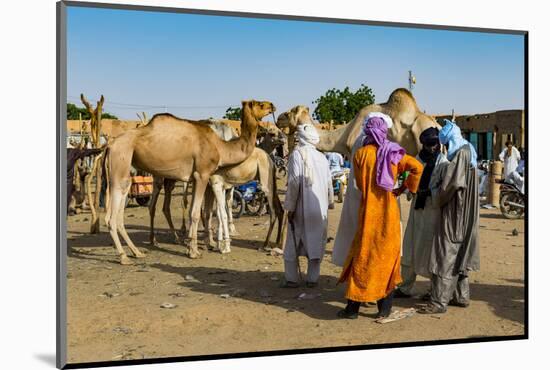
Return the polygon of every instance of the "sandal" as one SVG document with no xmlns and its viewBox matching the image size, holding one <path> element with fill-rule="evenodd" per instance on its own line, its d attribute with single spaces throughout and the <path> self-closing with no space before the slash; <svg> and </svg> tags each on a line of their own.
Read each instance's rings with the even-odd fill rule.
<svg viewBox="0 0 550 370">
<path fill-rule="evenodd" d="M 339 311 L 338 311 L 337 315 L 339 318 L 352 319 L 357 319 L 358 317 L 358 312 L 352 312 L 345 310 L 347 309 L 343 309 Z"/>
<path fill-rule="evenodd" d="M 282 288 L 298 288 L 299 286 L 299 284 L 295 282 L 287 281 L 283 281 L 283 283 L 279 286 Z"/>
<path fill-rule="evenodd" d="M 462 302 L 457 300 L 453 298 L 448 304 L 452 306 L 456 306 L 458 307 L 465 308 L 469 306 L 469 302 Z"/>
<path fill-rule="evenodd" d="M 442 308 L 434 305 L 430 303 L 426 306 L 421 308 L 422 309 L 417 310 L 418 313 L 423 314 L 442 314 L 446 312 L 446 308 Z"/>
<path fill-rule="evenodd" d="M 416 310 L 413 308 L 407 308 L 409 309 L 397 310 L 392 312 L 387 316 L 382 316 L 378 317 L 375 321 L 376 323 L 383 324 L 403 319 L 411 316 L 415 314 Z"/>
</svg>

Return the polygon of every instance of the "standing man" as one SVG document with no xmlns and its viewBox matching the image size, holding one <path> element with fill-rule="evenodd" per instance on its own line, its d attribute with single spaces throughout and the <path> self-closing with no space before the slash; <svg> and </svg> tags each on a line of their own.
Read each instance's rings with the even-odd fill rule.
<svg viewBox="0 0 550 370">
<path fill-rule="evenodd" d="M 300 275 L 298 256 L 306 256 L 308 260 L 306 286 L 313 287 L 317 285 L 320 274 L 320 265 L 325 252 L 327 237 L 328 215 L 328 208 L 334 208 L 332 182 L 328 162 L 323 154 L 315 149 L 315 145 L 319 142 L 319 136 L 314 126 L 310 124 L 297 126 L 298 144 L 296 148 L 290 155 L 288 163 L 288 182 L 284 208 L 288 211 L 289 229 L 284 252 L 285 280 L 283 287 L 298 287 Z"/>
<path fill-rule="evenodd" d="M 422 165 L 414 158 L 405 154 L 405 150 L 395 143 L 387 140 L 387 132 L 391 122 L 391 117 L 369 117 L 362 128 L 365 135 L 362 148 L 358 149 L 354 157 L 355 180 L 361 195 L 358 227 L 351 247 L 347 256 L 339 282 L 347 282 L 346 297 L 348 301 L 347 306 L 337 314 L 340 318 L 357 319 L 361 302 L 377 301 L 378 309 L 378 318 L 386 317 L 391 314 L 393 291 L 401 281 L 400 269 L 401 232 L 399 207 L 397 201 L 397 196 L 407 189 L 416 194 L 422 172 Z M 398 176 L 406 171 L 410 173 L 400 188 L 393 190 Z"/>
<path fill-rule="evenodd" d="M 399 298 L 408 298 L 412 296 L 412 291 L 418 274 L 430 279 L 429 265 L 435 231 L 434 227 L 440 216 L 440 207 L 433 202 L 431 190 L 436 188 L 434 179 L 439 177 L 439 174 L 448 162 L 445 156 L 440 151 L 439 130 L 434 126 L 423 131 L 419 137 L 422 148 L 417 158 L 424 166 L 417 193 L 413 196 L 403 242 L 403 249 L 401 261 L 401 272 L 403 281 L 396 290 L 394 297 Z"/>
<path fill-rule="evenodd" d="M 503 150 L 499 155 L 499 159 L 504 163 L 504 177 L 505 181 L 509 181 L 512 179 L 513 173 L 517 169 L 521 156 L 519 150 L 515 147 L 511 141 L 507 141 L 506 146 Z"/>
<path fill-rule="evenodd" d="M 357 151 L 363 147 L 363 142 L 365 138 L 364 130 L 361 130 L 352 148 L 350 162 L 350 171 L 340 218 L 337 233 L 334 242 L 332 257 L 332 263 L 339 266 L 343 266 L 353 241 L 359 220 L 358 216 L 362 197 L 361 192 L 358 188 L 355 179 L 355 173 L 353 163 L 353 159 Z M 388 129 L 392 127 L 393 123 L 392 119 L 388 115 L 378 112 L 370 112 L 365 119 L 365 122 L 374 117 L 382 118 L 387 125 Z"/>
<path fill-rule="evenodd" d="M 448 147 L 447 152 L 447 158 L 449 162 L 445 169 L 435 181 L 440 184 L 436 192 L 432 193 L 433 201 L 441 207 L 441 215 L 435 228 L 434 244 L 430 260 L 431 284 L 431 292 L 430 303 L 418 312 L 427 314 L 442 313 L 446 312 L 448 304 L 466 308 L 469 304 L 469 289 L 468 276 L 469 272 L 479 270 L 479 257 L 478 238 L 479 214 L 478 181 L 476 168 L 477 156 L 473 146 L 462 137 L 460 129 L 455 123 L 445 119 L 445 125 L 439 133 L 440 142 Z"/>
<path fill-rule="evenodd" d="M 328 161 L 331 174 L 341 173 L 343 171 L 342 166 L 344 166 L 344 161 L 343 157 L 340 153 L 334 152 L 329 152 L 325 154 Z"/>
</svg>

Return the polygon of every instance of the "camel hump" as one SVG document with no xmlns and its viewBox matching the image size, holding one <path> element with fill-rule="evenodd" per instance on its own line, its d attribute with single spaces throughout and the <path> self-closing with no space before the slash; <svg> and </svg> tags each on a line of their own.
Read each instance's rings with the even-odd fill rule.
<svg viewBox="0 0 550 370">
<path fill-rule="evenodd" d="M 403 106 L 414 107 L 417 111 L 417 105 L 416 101 L 414 97 L 410 91 L 404 88 L 398 88 L 391 93 L 386 104 L 392 106 Z"/>
</svg>

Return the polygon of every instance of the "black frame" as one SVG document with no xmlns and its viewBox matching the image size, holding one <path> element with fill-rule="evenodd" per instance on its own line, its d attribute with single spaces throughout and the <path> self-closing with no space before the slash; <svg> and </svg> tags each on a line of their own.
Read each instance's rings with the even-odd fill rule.
<svg viewBox="0 0 550 370">
<path fill-rule="evenodd" d="M 389 348 L 403 348 L 407 347 L 492 342 L 528 339 L 529 326 L 528 321 L 529 316 L 528 285 L 529 272 L 528 267 L 528 212 L 529 206 L 527 189 L 525 202 L 524 269 L 524 335 L 486 337 L 395 343 L 373 344 L 305 349 L 234 353 L 210 355 L 182 356 L 134 360 L 104 361 L 68 364 L 66 360 L 67 339 L 66 330 L 66 254 L 67 250 L 66 227 L 66 208 L 62 206 L 66 196 L 64 173 L 66 166 L 66 152 L 65 148 L 66 126 L 67 78 L 66 71 L 67 51 L 66 6 L 79 7 L 145 11 L 253 18 L 348 24 L 441 30 L 522 35 L 524 36 L 524 121 L 525 143 L 525 186 L 528 190 L 529 181 L 528 150 L 529 146 L 528 81 L 528 31 L 424 24 L 360 20 L 290 15 L 181 8 L 71 1 L 61 1 L 56 4 L 57 24 L 57 63 L 56 67 L 57 85 L 57 139 L 56 168 L 57 184 L 56 191 L 58 207 L 56 224 L 57 230 L 56 273 L 57 307 L 56 322 L 57 326 L 56 339 L 56 367 L 62 369 L 70 369 L 193 361 L 303 354 Z"/>
</svg>

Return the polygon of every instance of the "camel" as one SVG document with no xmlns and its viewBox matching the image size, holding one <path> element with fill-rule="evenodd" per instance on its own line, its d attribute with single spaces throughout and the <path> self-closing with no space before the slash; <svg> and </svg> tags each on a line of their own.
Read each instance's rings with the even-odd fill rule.
<svg viewBox="0 0 550 370">
<path fill-rule="evenodd" d="M 276 221 L 278 221 L 277 243 L 280 243 L 281 237 L 282 220 L 284 212 L 277 194 L 276 179 L 276 169 L 274 164 L 269 155 L 263 150 L 256 147 L 249 158 L 237 166 L 233 166 L 220 169 L 210 178 L 210 184 L 212 189 L 213 197 L 208 195 L 205 201 L 206 231 L 205 245 L 211 244 L 211 222 L 214 196 L 217 204 L 216 210 L 218 219 L 218 230 L 217 249 L 222 253 L 230 253 L 230 234 L 235 231 L 230 229 L 228 223 L 228 214 L 231 215 L 231 202 L 226 199 L 225 192 L 231 190 L 234 186 L 246 183 L 253 180 L 259 180 L 261 188 L 265 195 L 270 209 L 270 224 L 263 248 L 268 246 L 271 234 Z"/>
<path fill-rule="evenodd" d="M 258 146 L 259 148 L 263 149 L 266 153 L 271 154 L 278 147 L 285 144 L 287 140 L 286 136 L 281 130 L 277 128 L 276 132 L 266 131 L 262 141 Z"/>
<path fill-rule="evenodd" d="M 121 264 L 133 264 L 122 247 L 118 234 L 121 234 L 134 257 L 141 258 L 146 256 L 133 244 L 124 227 L 124 203 L 131 185 L 130 172 L 130 165 L 150 173 L 154 176 L 187 182 L 194 181 L 191 211 L 191 226 L 188 231 L 190 241 L 188 253 L 189 258 L 197 258 L 201 256 L 197 244 L 197 230 L 201 207 L 206 187 L 210 176 L 219 168 L 238 164 L 246 160 L 254 150 L 259 121 L 269 114 L 274 113 L 275 107 L 271 102 L 242 101 L 241 134 L 236 140 L 226 141 L 221 139 L 202 121 L 184 120 L 167 113 L 154 115 L 146 126 L 129 130 L 118 136 L 107 147 L 104 165 L 108 173 L 108 193 L 107 208 L 105 220 L 119 256 Z"/>
<path fill-rule="evenodd" d="M 335 130 L 328 131 L 317 128 L 321 140 L 316 146 L 318 150 L 325 152 L 337 152 L 350 157 L 353 146 L 359 134 L 365 118 L 370 112 L 381 112 L 389 115 L 394 123 L 388 134 L 389 138 L 398 143 L 411 155 L 416 156 L 421 148 L 419 137 L 422 131 L 430 127 L 439 127 L 434 118 L 421 112 L 418 107 L 412 94 L 407 89 L 399 88 L 392 92 L 386 103 L 369 105 L 361 109 L 352 121 Z M 277 120 L 277 126 L 282 129 L 287 127 L 291 137 L 295 133 L 297 125 L 307 123 L 314 123 L 306 106 L 299 105 L 280 115 Z M 293 148 L 294 140 L 288 140 L 289 150 Z"/>
<path fill-rule="evenodd" d="M 203 223 L 206 232 L 205 243 L 208 247 L 212 242 L 211 224 L 213 204 L 215 199 L 218 205 L 216 209 L 218 220 L 218 240 L 217 249 L 224 254 L 230 252 L 230 235 L 237 234 L 234 224 L 231 210 L 233 186 L 243 184 L 253 180 L 259 180 L 262 189 L 270 207 L 270 225 L 263 248 L 268 246 L 275 221 L 279 220 L 277 238 L 277 243 L 280 243 L 283 209 L 277 194 L 275 177 L 275 167 L 269 155 L 261 149 L 255 148 L 250 157 L 238 165 L 220 169 L 209 179 L 209 187 L 206 193 L 205 208 Z M 172 223 L 170 210 L 171 194 L 175 185 L 175 180 L 155 177 L 154 188 L 149 210 L 151 218 L 150 231 L 150 243 L 158 247 L 154 232 L 154 220 L 156 205 L 160 191 L 164 186 L 165 194 L 163 206 L 163 211 L 176 242 L 180 244 L 180 238 Z M 225 140 L 235 139 L 235 133 L 232 127 L 218 121 L 211 120 L 206 124 L 221 138 Z M 270 137 L 275 136 L 272 142 L 279 144 L 284 136 L 276 126 L 266 128 L 266 136 Z M 185 216 L 187 183 L 184 183 L 183 191 L 184 197 L 184 215 L 181 231 L 185 233 Z M 226 191 L 229 191 L 229 197 L 226 197 Z"/>
<path fill-rule="evenodd" d="M 150 222 L 150 241 L 151 245 L 158 246 L 155 236 L 154 227 L 154 222 L 156 210 L 156 206 L 160 192 L 164 188 L 165 193 L 162 211 L 169 225 L 171 233 L 174 235 L 175 241 L 178 245 L 182 242 L 177 232 L 174 227 L 172 220 L 170 206 L 171 202 L 172 192 L 175 187 L 176 180 L 157 176 L 153 176 L 153 192 L 149 206 Z M 237 137 L 240 130 L 240 122 L 237 130 L 234 124 L 230 124 L 217 120 L 210 119 L 200 122 L 207 125 L 223 140 L 228 141 Z M 183 219 L 181 228 L 181 232 L 184 236 L 187 230 L 186 226 L 187 200 L 187 191 L 189 182 L 183 182 L 183 201 L 182 199 Z M 181 121 L 184 123 L 187 121 Z"/>
</svg>

